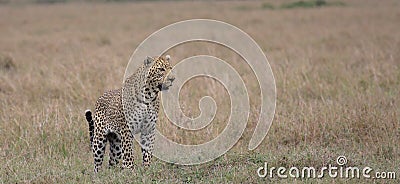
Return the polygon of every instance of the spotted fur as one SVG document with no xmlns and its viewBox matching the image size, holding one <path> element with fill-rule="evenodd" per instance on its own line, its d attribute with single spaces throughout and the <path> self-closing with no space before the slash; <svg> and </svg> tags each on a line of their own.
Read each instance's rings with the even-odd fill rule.
<svg viewBox="0 0 400 184">
<path fill-rule="evenodd" d="M 172 84 L 174 77 L 167 75 L 168 71 L 172 68 L 169 62 L 169 56 L 164 57 L 156 57 L 154 58 L 148 57 L 144 60 L 144 64 L 134 73 L 129 77 L 125 81 L 122 88 L 105 92 L 97 101 L 95 107 L 95 112 L 93 118 L 90 110 L 85 111 L 85 115 L 89 125 L 90 141 L 94 156 L 94 171 L 98 172 L 102 164 L 106 147 L 106 143 L 110 142 L 109 162 L 109 166 L 117 165 L 122 157 L 122 168 L 133 168 L 134 160 L 133 135 L 140 132 L 140 144 L 142 148 L 143 162 L 143 166 L 148 166 L 152 157 L 152 152 L 154 145 L 156 123 L 158 119 L 159 104 L 160 98 L 158 93 L 163 90 L 167 90 Z"/>
</svg>

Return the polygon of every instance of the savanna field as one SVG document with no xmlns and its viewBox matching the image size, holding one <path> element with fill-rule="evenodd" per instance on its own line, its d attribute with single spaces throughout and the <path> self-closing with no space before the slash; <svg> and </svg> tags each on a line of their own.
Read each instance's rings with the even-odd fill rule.
<svg viewBox="0 0 400 184">
<path fill-rule="evenodd" d="M 352 0 L 340 2 L 329 1 L 324 5 L 312 7 L 302 4 L 289 4 L 294 1 L 199 1 L 81 2 L 42 3 L 19 1 L 1 1 L 0 12 L 0 183 L 267 183 L 400 183 L 400 167 L 400 2 L 395 0 L 377 1 Z M 141 165 L 141 154 L 139 146 L 135 145 L 136 166 L 134 171 L 107 168 L 107 155 L 100 174 L 94 175 L 93 170 L 93 158 L 89 143 L 88 127 L 83 112 L 89 108 L 93 110 L 96 99 L 105 91 L 121 87 L 126 66 L 133 51 L 145 38 L 155 31 L 174 22 L 194 18 L 203 18 L 220 20 L 236 26 L 250 35 L 260 46 L 268 58 L 276 81 L 277 96 L 275 116 L 271 128 L 261 145 L 253 151 L 247 151 L 248 144 L 256 125 L 260 106 L 260 94 L 256 79 L 250 68 L 236 55 L 227 49 L 213 43 L 194 43 L 184 44 L 167 51 L 171 56 L 173 65 L 190 56 L 204 54 L 223 58 L 236 69 L 244 81 L 249 92 L 251 108 L 249 121 L 241 139 L 228 153 L 212 162 L 193 166 L 182 166 L 166 163 L 155 158 L 151 166 L 145 169 Z M 161 113 L 157 128 L 170 139 L 183 144 L 199 144 L 215 138 L 224 128 L 230 113 L 229 95 L 221 84 L 211 78 L 196 78 L 186 83 L 180 94 L 180 104 L 185 114 L 194 117 L 199 116 L 198 101 L 205 95 L 212 96 L 218 105 L 217 115 L 211 124 L 204 129 L 196 132 L 185 131 L 177 128 Z M 256 170 L 267 162 L 269 166 L 290 168 L 312 166 L 320 168 L 329 164 L 337 165 L 336 158 L 341 155 L 347 156 L 347 166 L 370 167 L 377 171 L 395 171 L 397 179 L 333 179 L 326 176 L 321 179 L 299 179 L 259 178 Z"/>
</svg>

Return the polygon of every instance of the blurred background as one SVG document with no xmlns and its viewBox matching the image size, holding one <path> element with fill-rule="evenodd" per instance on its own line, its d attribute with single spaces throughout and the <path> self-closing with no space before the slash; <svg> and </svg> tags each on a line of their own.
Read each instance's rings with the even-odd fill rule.
<svg viewBox="0 0 400 184">
<path fill-rule="evenodd" d="M 85 183 L 170 182 L 221 183 L 309 182 L 307 180 L 259 178 L 256 171 L 267 162 L 272 167 L 313 166 L 317 168 L 336 163 L 336 159 L 340 154 L 347 157 L 349 166 L 370 166 L 376 171 L 396 171 L 399 175 L 400 155 L 399 143 L 400 137 L 400 2 L 396 0 L 373 1 L 367 0 L 332 1 L 328 0 L 280 1 L 171 1 L 86 0 L 0 0 L 0 166 L 0 183 Z M 215 44 L 202 42 L 183 44 L 168 51 L 174 64 L 187 57 L 204 54 L 223 58 L 236 69 L 245 82 L 250 95 L 251 111 L 249 122 L 241 140 L 225 155 L 212 162 L 195 166 L 181 166 L 165 163 L 156 159 L 149 169 L 141 168 L 141 153 L 136 143 L 136 156 L 137 166 L 135 171 L 107 169 L 107 156 L 100 174 L 93 176 L 93 158 L 89 142 L 88 126 L 84 116 L 85 109 L 94 109 L 95 100 L 105 91 L 121 87 L 126 66 L 133 51 L 145 38 L 155 31 L 172 23 L 193 18 L 203 18 L 220 20 L 238 27 L 250 35 L 261 47 L 269 60 L 277 84 L 277 105 L 274 121 L 263 143 L 255 151 L 248 151 L 247 146 L 256 125 L 260 106 L 260 95 L 257 82 L 253 73 L 234 52 Z M 205 95 L 212 96 L 217 103 L 218 108 L 216 117 L 212 123 L 203 130 L 193 132 L 178 129 L 161 113 L 157 127 L 163 134 L 177 142 L 185 144 L 198 144 L 215 138 L 224 128 L 230 112 L 229 96 L 221 84 L 210 78 L 196 78 L 186 83 L 180 95 L 180 105 L 187 116 L 199 116 L 198 101 Z M 399 183 L 397 180 L 337 179 L 323 178 L 311 182 L 365 183 L 376 182 Z"/>
</svg>

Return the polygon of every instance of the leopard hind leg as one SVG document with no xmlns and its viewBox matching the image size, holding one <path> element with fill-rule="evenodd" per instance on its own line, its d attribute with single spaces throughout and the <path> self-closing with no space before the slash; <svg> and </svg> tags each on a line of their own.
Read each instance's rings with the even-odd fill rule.
<svg viewBox="0 0 400 184">
<path fill-rule="evenodd" d="M 109 167 L 112 167 L 117 165 L 121 159 L 122 155 L 122 149 L 121 136 L 117 133 L 112 132 L 107 134 L 107 138 L 110 144 L 110 150 L 109 155 L 110 159 L 109 162 Z"/>
</svg>

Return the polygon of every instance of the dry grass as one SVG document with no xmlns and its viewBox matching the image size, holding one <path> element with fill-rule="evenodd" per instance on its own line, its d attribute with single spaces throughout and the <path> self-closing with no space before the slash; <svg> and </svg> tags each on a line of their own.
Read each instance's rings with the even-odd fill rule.
<svg viewBox="0 0 400 184">
<path fill-rule="evenodd" d="M 107 181 L 111 183 L 142 182 L 244 182 L 248 183 L 265 182 L 257 176 L 256 169 L 266 161 L 272 166 L 312 166 L 319 167 L 334 163 L 337 156 L 346 155 L 351 166 L 369 166 L 381 171 L 396 171 L 399 176 L 400 150 L 398 145 L 400 138 L 400 23 L 400 3 L 396 1 L 346 1 L 346 6 L 305 9 L 271 10 L 262 8 L 263 2 L 159 2 L 86 4 L 72 3 L 49 5 L 20 4 L 0 6 L 0 104 L 0 183 L 74 183 Z M 106 169 L 96 177 L 92 173 L 92 160 L 86 123 L 83 113 L 86 108 L 92 108 L 97 97 L 108 89 L 118 88 L 121 84 L 127 62 L 133 50 L 147 35 L 168 24 L 189 18 L 208 18 L 222 20 L 237 26 L 251 35 L 266 52 L 276 79 L 278 93 L 276 115 L 270 131 L 261 146 L 253 152 L 246 151 L 248 142 L 255 125 L 259 97 L 254 77 L 246 66 L 241 66 L 234 55 L 215 45 L 199 44 L 174 49 L 169 52 L 177 59 L 200 53 L 224 57 L 239 70 L 249 89 L 252 106 L 250 121 L 243 138 L 229 154 L 210 163 L 188 167 L 176 166 L 157 161 L 148 169 L 137 168 L 137 173 Z M 222 103 L 228 98 L 221 85 L 208 79 L 196 79 L 186 85 L 182 94 L 182 105 L 189 116 L 198 114 L 197 104 L 199 97 L 205 94 L 214 96 L 219 106 L 217 118 L 210 127 L 196 134 L 181 132 L 164 121 L 160 122 L 159 129 L 178 142 L 196 143 L 208 140 L 217 135 L 225 125 L 224 121 L 228 115 L 229 104 Z M 333 180 L 327 178 L 310 182 L 399 182 L 392 180 Z M 272 179 L 279 182 L 306 182 L 306 180 L 286 180 Z M 199 90 L 198 83 L 206 87 Z M 2 63 L 10 63 L 8 68 Z"/>
</svg>

